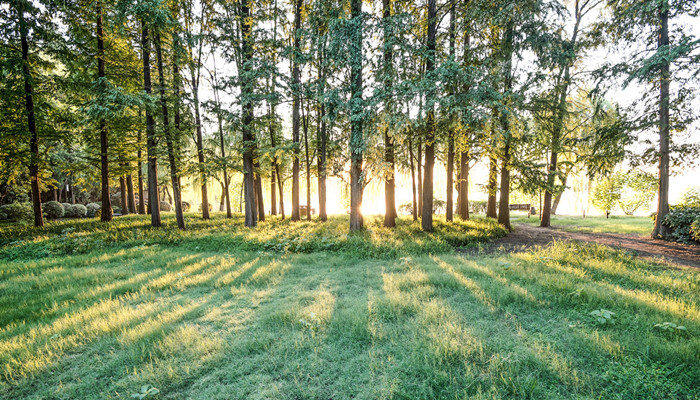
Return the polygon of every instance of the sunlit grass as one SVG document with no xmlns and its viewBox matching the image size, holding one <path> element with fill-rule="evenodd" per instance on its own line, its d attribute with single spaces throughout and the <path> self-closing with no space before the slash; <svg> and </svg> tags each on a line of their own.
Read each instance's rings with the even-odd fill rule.
<svg viewBox="0 0 700 400">
<path fill-rule="evenodd" d="M 601 233 L 632 234 L 642 236 L 646 236 L 650 235 L 653 227 L 653 221 L 650 217 L 628 216 L 612 216 L 608 219 L 603 216 L 596 216 L 583 218 L 580 216 L 566 216 L 554 215 L 551 220 L 551 225 L 568 231 L 581 232 Z M 532 225 L 539 225 L 539 219 L 536 215 L 529 218 L 525 216 L 513 216 L 512 221 L 518 223 L 524 223 Z"/>
<path fill-rule="evenodd" d="M 198 222 L 192 217 L 189 231 L 160 233 L 144 228 L 142 219 L 131 217 L 115 221 L 122 228 L 89 230 L 100 223 L 58 223 L 46 234 L 27 233 L 0 248 L 4 257 L 0 263 L 0 399 L 126 399 L 146 385 L 158 388 L 160 399 L 698 399 L 700 395 L 700 273 L 634 257 L 603 246 L 556 242 L 549 246 L 513 254 L 465 255 L 454 252 L 441 235 L 463 228 L 444 226 L 434 236 L 415 233 L 413 223 L 402 221 L 398 232 L 386 231 L 371 219 L 367 232 L 347 236 L 344 218 L 324 224 L 269 224 L 247 233 L 237 221 Z M 70 229 L 98 245 L 73 254 L 59 246 L 33 256 L 26 248 L 66 241 L 60 230 Z M 275 248 L 281 243 L 303 243 L 308 235 L 327 238 L 332 247 L 323 251 L 306 246 Z M 613 324 L 599 325 L 589 312 L 602 308 L 616 313 Z M 685 326 L 686 331 L 662 331 L 653 326 L 666 321 Z M 393 245 L 405 246 L 389 254 L 372 254 Z"/>
</svg>

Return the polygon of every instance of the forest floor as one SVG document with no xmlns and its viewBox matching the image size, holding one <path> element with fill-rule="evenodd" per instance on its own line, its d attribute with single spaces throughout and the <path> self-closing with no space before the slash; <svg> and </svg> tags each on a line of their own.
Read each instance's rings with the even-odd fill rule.
<svg viewBox="0 0 700 400">
<path fill-rule="evenodd" d="M 485 219 L 449 224 L 436 220 L 436 233 L 422 234 L 419 224 L 402 218 L 394 230 L 382 228 L 380 217 L 366 217 L 367 232 L 347 234 L 347 217 L 333 217 L 327 222 L 290 222 L 272 218 L 253 229 L 243 228 L 240 215 L 229 221 L 218 214 L 209 222 L 188 213 L 186 231 L 177 231 L 172 214 L 167 213 L 163 229 L 151 229 L 145 216 L 125 216 L 107 224 L 93 220 L 55 221 L 43 230 L 20 226 L 0 226 L 0 399 L 406 399 L 700 399 L 700 269 L 675 267 L 665 259 L 643 257 L 606 245 L 575 240 L 537 240 L 525 248 L 506 249 L 503 229 Z M 472 248 L 468 254 L 457 252 L 454 248 Z"/>
</svg>

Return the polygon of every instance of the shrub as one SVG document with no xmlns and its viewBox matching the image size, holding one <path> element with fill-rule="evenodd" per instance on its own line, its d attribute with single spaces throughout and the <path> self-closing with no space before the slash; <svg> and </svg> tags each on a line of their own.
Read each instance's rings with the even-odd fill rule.
<svg viewBox="0 0 700 400">
<path fill-rule="evenodd" d="M 184 212 L 188 212 L 191 208 L 191 206 L 189 202 L 183 201 L 181 203 L 182 211 Z M 209 206 L 210 210 L 211 210 L 211 205 L 210 208 Z M 201 209 L 201 206 L 200 207 Z"/>
<path fill-rule="evenodd" d="M 48 201 L 43 206 L 43 212 L 47 219 L 57 219 L 62 217 L 65 215 L 65 211 L 64 206 L 60 203 L 56 201 Z"/>
<path fill-rule="evenodd" d="M 167 212 L 172 210 L 172 206 L 169 202 L 165 201 L 161 201 L 160 204 L 160 209 L 161 211 L 165 211 Z"/>
<path fill-rule="evenodd" d="M 211 213 L 212 210 L 212 204 L 210 203 L 208 203 L 208 208 Z M 198 207 L 198 211 L 201 212 L 202 212 L 202 204 L 200 203 Z M 183 206 L 183 211 L 185 211 L 184 207 Z"/>
<path fill-rule="evenodd" d="M 94 203 L 88 203 L 86 207 L 87 217 L 93 218 L 94 217 L 99 217 L 100 215 L 101 208 L 101 204 L 92 202 Z"/>
<path fill-rule="evenodd" d="M 700 242 L 700 218 L 697 218 L 691 225 L 691 230 L 690 228 L 692 239 L 695 240 L 696 242 Z"/>
<path fill-rule="evenodd" d="M 693 241 L 691 226 L 696 220 L 700 219 L 700 206 L 684 205 L 671 206 L 669 213 L 665 217 L 662 223 L 670 229 L 670 239 L 681 242 L 689 242 Z"/>
<path fill-rule="evenodd" d="M 69 205 L 66 209 L 66 217 L 77 218 L 82 218 L 86 217 L 87 213 L 87 207 L 81 204 L 75 204 L 73 205 Z"/>
<path fill-rule="evenodd" d="M 5 221 L 16 222 L 24 220 L 31 220 L 33 217 L 33 211 L 32 204 L 27 202 L 17 202 L 13 203 L 0 206 L 0 221 Z"/>
<path fill-rule="evenodd" d="M 61 203 L 64 208 L 67 217 L 68 216 L 69 208 L 73 205 L 72 204 L 67 202 L 62 202 L 64 203 Z"/>
</svg>

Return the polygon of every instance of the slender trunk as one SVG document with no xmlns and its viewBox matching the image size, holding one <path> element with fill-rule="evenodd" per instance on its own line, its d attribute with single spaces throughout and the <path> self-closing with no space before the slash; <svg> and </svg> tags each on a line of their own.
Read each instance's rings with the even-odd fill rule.
<svg viewBox="0 0 700 400">
<path fill-rule="evenodd" d="M 303 118 L 303 130 L 305 150 L 306 183 L 307 220 L 311 221 L 311 190 L 310 161 L 308 139 L 309 107 L 307 100 L 306 112 Z"/>
<path fill-rule="evenodd" d="M 556 215 L 558 206 L 562 197 L 566 187 L 567 178 L 566 174 L 562 180 L 562 188 L 558 191 L 556 196 L 552 205 L 551 212 L 552 215 Z"/>
<path fill-rule="evenodd" d="M 240 22 L 242 40 L 241 47 L 241 64 L 239 68 L 239 77 L 241 77 L 241 117 L 242 127 L 241 127 L 244 150 L 243 151 L 243 164 L 244 182 L 243 186 L 245 199 L 245 227 L 255 227 L 257 224 L 257 207 L 255 199 L 255 166 L 254 162 L 255 154 L 255 138 L 253 130 L 254 105 L 251 98 L 253 94 L 253 83 L 250 76 L 251 62 L 253 51 L 251 40 L 252 30 L 252 22 L 250 12 L 250 6 L 248 2 L 242 2 L 240 6 Z"/>
<path fill-rule="evenodd" d="M 351 68 L 350 78 L 351 90 L 351 107 L 350 114 L 351 128 L 349 145 L 351 162 L 350 173 L 350 193 L 351 197 L 350 208 L 350 219 L 349 226 L 351 232 L 363 229 L 363 218 L 361 212 L 361 208 L 364 184 L 362 176 L 364 145 L 362 113 L 364 112 L 362 104 L 362 41 L 363 37 L 362 26 L 363 22 L 361 10 L 362 0 L 351 0 L 351 14 L 353 26 L 350 42 L 350 48 L 349 52 Z"/>
<path fill-rule="evenodd" d="M 119 178 L 120 184 L 120 200 L 121 214 L 124 215 L 129 213 L 128 211 L 128 207 L 127 192 L 125 176 L 122 174 Z"/>
<path fill-rule="evenodd" d="M 434 88 L 430 87 L 427 91 L 426 96 L 427 110 L 425 144 L 425 161 L 423 177 L 423 193 L 421 223 L 423 231 L 429 232 L 433 230 L 433 171 L 435 155 L 435 114 L 433 102 Z M 436 0 L 428 0 L 427 31 L 427 53 L 425 73 L 428 76 L 434 69 L 436 45 L 437 19 L 436 4 Z"/>
<path fill-rule="evenodd" d="M 663 238 L 668 236 L 668 227 L 664 224 L 664 220 L 669 211 L 669 185 L 670 155 L 669 151 L 670 133 L 669 108 L 670 98 L 669 90 L 670 80 L 670 66 L 668 61 L 664 61 L 661 67 L 659 84 L 660 88 L 659 115 L 659 180 L 657 213 L 654 228 L 652 234 L 652 238 Z M 660 3 L 659 10 L 660 27 L 659 31 L 658 46 L 659 52 L 664 52 L 668 51 L 669 43 L 668 20 L 669 16 L 669 9 L 668 0 L 665 0 Z"/>
<path fill-rule="evenodd" d="M 135 195 L 132 175 L 128 173 L 125 177 L 127 186 L 127 200 L 128 209 L 129 213 L 136 213 L 136 208 Z"/>
<path fill-rule="evenodd" d="M 197 66 L 197 73 L 196 75 L 194 69 L 191 69 L 192 91 L 195 117 L 196 139 L 197 158 L 199 174 L 201 183 L 202 211 L 202 218 L 206 220 L 210 218 L 207 183 L 206 168 L 205 170 L 203 143 L 202 126 L 200 110 L 200 104 L 198 91 L 199 85 L 199 77 L 198 73 L 200 65 L 198 61 Z"/>
<path fill-rule="evenodd" d="M 413 221 L 417 221 L 418 216 L 417 211 L 416 175 L 415 170 L 413 149 L 412 142 L 409 136 L 408 143 L 409 157 L 410 171 L 411 169 L 412 192 L 412 215 Z"/>
<path fill-rule="evenodd" d="M 221 104 L 218 92 L 218 82 L 216 70 L 216 64 L 214 59 L 212 77 L 214 82 L 213 89 L 216 106 L 216 114 L 217 120 L 221 155 L 223 163 L 223 172 L 224 182 L 222 196 L 225 196 L 226 212 L 226 218 L 232 218 L 232 213 L 231 209 L 229 185 L 230 181 L 228 174 L 227 162 L 224 137 L 223 124 L 223 120 L 221 112 Z"/>
<path fill-rule="evenodd" d="M 98 122 L 100 137 L 100 154 L 101 176 L 101 221 L 112 221 L 112 209 L 109 194 L 109 175 L 108 152 L 108 135 L 105 118 L 101 117 Z M 101 0 L 98 0 L 96 4 L 96 12 L 97 16 L 96 25 L 97 51 L 98 75 L 101 88 L 105 86 L 105 82 L 102 82 L 106 79 L 104 53 L 104 37 L 102 23 L 102 7 Z"/>
<path fill-rule="evenodd" d="M 257 159 L 254 163 L 255 173 L 255 178 L 254 182 L 255 186 L 256 201 L 258 217 L 258 221 L 265 221 L 265 215 L 263 194 L 262 187 L 262 179 L 260 173 L 261 170 L 259 162 Z M 257 152 L 257 146 L 254 146 L 254 152 Z"/>
<path fill-rule="evenodd" d="M 419 133 L 419 140 L 417 146 L 417 156 L 416 160 L 417 172 L 417 211 L 418 217 L 422 217 L 423 187 L 422 160 L 423 160 L 422 141 L 423 139 Z"/>
<path fill-rule="evenodd" d="M 277 192 L 275 174 L 275 169 L 273 164 L 270 171 L 270 188 L 271 206 L 270 215 L 277 215 L 277 198 L 276 196 Z"/>
<path fill-rule="evenodd" d="M 292 66 L 292 80 L 291 85 L 293 101 L 292 120 L 293 158 L 292 193 L 292 211 L 291 220 L 296 221 L 300 220 L 299 199 L 299 191 L 300 187 L 299 178 L 299 169 L 300 135 L 299 131 L 300 127 L 300 80 L 299 53 L 301 52 L 300 43 L 301 17 L 302 0 L 294 0 L 294 20 L 293 43 Z"/>
<path fill-rule="evenodd" d="M 138 214 L 145 214 L 145 203 L 143 182 L 142 161 L 142 133 L 140 129 L 138 130 L 137 145 L 137 180 L 139 201 L 138 208 Z M 139 113 L 139 120 L 141 120 L 141 113 Z"/>
<path fill-rule="evenodd" d="M 225 207 L 225 190 L 226 190 L 224 180 L 220 181 L 221 189 L 221 194 L 219 204 L 219 211 L 224 211 Z"/>
<path fill-rule="evenodd" d="M 34 111 L 33 94 L 33 83 L 31 78 L 29 61 L 28 31 L 24 15 L 24 5 L 22 1 L 17 1 L 17 6 L 22 56 L 22 71 L 24 83 L 25 109 L 27 114 L 28 130 L 30 134 L 30 155 L 29 172 L 31 180 L 31 191 L 34 215 L 34 225 L 37 227 L 43 227 L 44 223 L 42 211 L 41 196 L 39 185 L 39 161 L 38 138 Z"/>
<path fill-rule="evenodd" d="M 157 151 L 156 147 L 157 143 L 154 118 L 150 106 L 145 106 L 146 122 L 147 152 L 148 205 L 151 218 L 151 226 L 158 227 L 162 225 L 160 213 L 157 174 Z M 142 55 L 144 83 L 144 91 L 146 95 L 150 96 L 152 92 L 150 58 L 150 47 L 149 30 L 145 21 L 142 21 L 142 33 L 141 37 L 142 47 Z"/>
<path fill-rule="evenodd" d="M 466 149 L 460 153 L 460 159 L 459 180 L 458 187 L 459 195 L 458 210 L 460 218 L 463 220 L 469 219 L 468 194 L 469 170 L 469 150 Z"/>
<path fill-rule="evenodd" d="M 325 38 L 321 38 L 322 42 L 318 51 L 318 64 L 319 62 L 318 73 L 319 82 L 318 89 L 318 96 L 320 103 L 318 109 L 317 140 L 317 166 L 318 188 L 319 212 L 319 221 L 327 221 L 326 199 L 327 197 L 326 190 L 326 169 L 327 147 L 327 134 L 325 100 L 324 100 L 326 68 L 324 63 L 325 51 Z M 319 32 L 319 37 L 322 35 Z"/>
<path fill-rule="evenodd" d="M 509 116 L 507 112 L 501 111 L 500 116 L 500 120 L 504 136 L 504 143 L 503 156 L 501 168 L 501 174 L 499 207 L 498 222 L 503 225 L 509 230 L 511 230 L 509 207 L 510 181 L 511 143 L 512 139 L 511 134 Z M 505 66 L 504 93 L 507 100 L 512 86 L 512 74 L 513 30 L 513 22 L 511 18 L 508 22 L 505 33 L 503 49 L 505 58 L 506 68 Z"/>
<path fill-rule="evenodd" d="M 454 159 L 455 153 L 454 149 L 455 133 L 453 129 L 449 128 L 448 136 L 446 176 L 447 183 L 446 194 L 446 206 L 445 215 L 446 221 L 453 221 L 453 216 L 454 206 L 453 202 L 454 184 L 453 180 L 454 176 Z M 455 59 L 456 36 L 455 27 L 456 23 L 455 19 L 456 15 L 456 9 L 454 1 L 450 8 L 449 35 L 449 49 L 450 55 L 453 60 Z"/>
<path fill-rule="evenodd" d="M 162 50 L 160 34 L 158 28 L 154 32 L 154 40 L 159 81 L 159 85 L 161 112 L 163 128 L 163 132 L 166 142 L 166 147 L 168 156 L 171 184 L 173 188 L 174 206 L 178 228 L 185 229 L 180 193 L 177 164 L 173 140 L 168 114 L 168 109 L 165 91 L 165 83 Z M 173 63 L 174 82 L 176 81 L 178 73 L 176 59 Z M 176 117 L 179 113 L 177 103 L 174 108 Z M 178 91 L 178 85 L 174 83 L 174 91 Z M 179 95 L 175 92 L 175 99 Z"/>
<path fill-rule="evenodd" d="M 388 168 L 386 172 L 385 181 L 385 213 L 383 226 L 388 227 L 395 227 L 397 215 L 395 201 L 395 155 L 394 144 L 388 126 L 384 128 L 383 136 L 385 149 L 384 154 L 384 161 Z M 385 103 L 385 112 L 387 115 L 387 120 L 391 120 L 393 112 L 392 86 L 393 52 L 391 17 L 392 17 L 391 0 L 383 0 L 384 45 L 383 60 L 384 86 L 386 98 Z"/>
</svg>

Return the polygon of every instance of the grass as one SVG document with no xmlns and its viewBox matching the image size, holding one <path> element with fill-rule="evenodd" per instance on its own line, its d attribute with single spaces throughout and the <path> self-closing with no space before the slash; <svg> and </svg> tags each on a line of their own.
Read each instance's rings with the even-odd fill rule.
<svg viewBox="0 0 700 400">
<path fill-rule="evenodd" d="M 125 399 L 152 387 L 159 390 L 154 399 L 664 399 L 697 399 L 700 395 L 700 311 L 700 275 L 696 270 L 671 268 L 601 246 L 560 243 L 519 253 L 465 256 L 443 246 L 451 237 L 484 239 L 501 233 L 487 221 L 476 221 L 472 227 L 444 225 L 434 236 L 417 233 L 410 222 L 402 220 L 396 233 L 386 232 L 372 219 L 367 232 L 357 236 L 344 234 L 346 219 L 338 218 L 324 224 L 274 222 L 246 232 L 237 221 L 190 222 L 191 229 L 180 234 L 167 227 L 162 234 L 145 228 L 142 217 L 119 218 L 113 230 L 92 221 L 52 223 L 46 235 L 23 227 L 3 245 L 0 266 L 0 399 Z M 79 237 L 90 245 L 77 252 L 66 252 L 65 236 Z M 336 244 L 319 252 L 302 240 L 308 235 Z M 615 313 L 612 322 L 600 325 L 590 313 L 601 308 Z M 660 330 L 653 325 L 666 322 L 684 325 L 685 331 Z M 49 247 L 47 252 L 30 256 L 28 248 Z M 380 253 L 391 246 L 404 246 L 388 255 Z M 12 228 L 4 227 L 5 238 L 10 238 Z"/>
<path fill-rule="evenodd" d="M 653 220 L 648 217 L 626 216 L 611 216 L 609 219 L 602 216 L 589 217 L 583 218 L 579 216 L 563 216 L 558 215 L 552 216 L 551 225 L 567 231 L 578 232 L 600 233 L 631 234 L 641 236 L 646 236 L 650 235 L 653 228 Z M 529 218 L 519 215 L 512 219 L 513 222 L 535 225 L 539 225 L 540 222 L 538 216 L 533 216 Z"/>
</svg>

